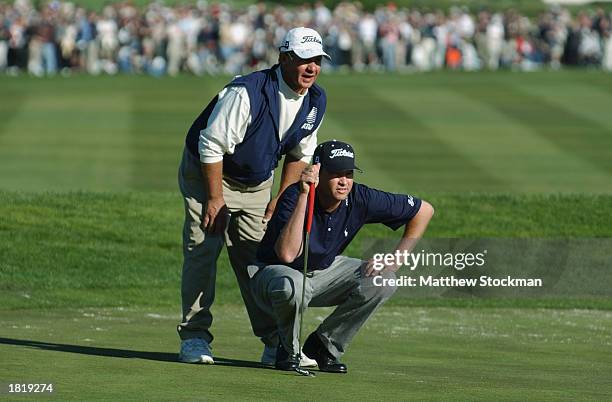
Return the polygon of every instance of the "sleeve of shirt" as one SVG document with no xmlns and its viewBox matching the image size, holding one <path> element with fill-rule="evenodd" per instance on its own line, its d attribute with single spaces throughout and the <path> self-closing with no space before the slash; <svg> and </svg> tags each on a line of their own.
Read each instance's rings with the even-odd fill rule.
<svg viewBox="0 0 612 402">
<path fill-rule="evenodd" d="M 233 153 L 236 145 L 242 142 L 245 136 L 248 125 L 250 122 L 250 104 L 248 94 L 245 87 L 240 86 L 231 86 L 223 89 L 219 94 L 219 98 L 208 120 L 207 127 L 200 132 L 199 142 L 198 146 L 201 163 L 213 163 L 221 161 L 226 153 Z"/>
<path fill-rule="evenodd" d="M 381 223 L 395 230 L 409 222 L 419 211 L 421 204 L 421 200 L 410 195 L 398 194 L 391 193 L 373 189 L 363 185 L 359 185 L 361 196 L 365 204 L 365 223 Z"/>
<path fill-rule="evenodd" d="M 311 163 L 313 155 L 317 145 L 317 137 L 319 128 L 320 128 L 324 118 L 323 118 L 315 130 L 309 135 L 301 140 L 300 143 L 289 152 L 289 154 L 297 159 L 302 161 L 306 163 Z"/>
</svg>

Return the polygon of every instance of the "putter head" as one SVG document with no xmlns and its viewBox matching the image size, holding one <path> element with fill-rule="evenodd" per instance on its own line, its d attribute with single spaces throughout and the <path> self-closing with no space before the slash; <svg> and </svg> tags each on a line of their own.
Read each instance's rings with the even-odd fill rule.
<svg viewBox="0 0 612 402">
<path fill-rule="evenodd" d="M 316 376 L 315 373 L 305 369 L 298 367 L 295 370 L 297 373 L 303 376 L 314 377 Z"/>
</svg>

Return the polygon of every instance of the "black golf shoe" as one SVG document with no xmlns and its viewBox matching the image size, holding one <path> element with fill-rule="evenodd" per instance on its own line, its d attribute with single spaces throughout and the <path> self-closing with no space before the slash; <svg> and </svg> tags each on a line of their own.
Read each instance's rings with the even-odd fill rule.
<svg viewBox="0 0 612 402">
<path fill-rule="evenodd" d="M 299 368 L 300 358 L 299 354 L 289 354 L 282 345 L 283 344 L 279 342 L 276 355 L 275 368 L 279 370 L 289 371 L 293 371 Z"/>
<path fill-rule="evenodd" d="M 315 333 L 311 333 L 304 344 L 302 351 L 307 356 L 312 359 L 316 360 L 320 371 L 336 373 L 347 373 L 347 366 L 339 361 L 329 353 L 327 349 L 323 344 L 320 339 Z"/>
</svg>

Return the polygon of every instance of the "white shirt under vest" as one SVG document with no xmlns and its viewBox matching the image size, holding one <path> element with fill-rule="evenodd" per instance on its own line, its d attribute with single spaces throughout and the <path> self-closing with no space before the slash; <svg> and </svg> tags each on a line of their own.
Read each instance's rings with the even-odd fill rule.
<svg viewBox="0 0 612 402">
<path fill-rule="evenodd" d="M 198 145 L 201 163 L 213 163 L 222 161 L 224 154 L 233 154 L 236 145 L 241 143 L 245 137 L 248 125 L 251 121 L 250 110 L 250 103 L 247 91 L 244 86 L 233 86 L 224 88 L 220 93 L 218 101 L 209 117 L 207 127 L 201 131 Z M 276 71 L 279 83 L 279 138 L 280 142 L 287 135 L 287 131 L 293 123 L 307 92 L 301 95 L 296 93 L 285 83 L 279 66 Z M 309 164 L 317 144 L 317 134 L 320 124 L 311 134 L 303 138 L 299 144 L 287 154 Z"/>
</svg>

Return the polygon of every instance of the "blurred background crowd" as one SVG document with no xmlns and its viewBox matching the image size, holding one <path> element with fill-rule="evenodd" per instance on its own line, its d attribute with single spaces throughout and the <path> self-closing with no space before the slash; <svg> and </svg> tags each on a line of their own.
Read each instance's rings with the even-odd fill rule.
<svg viewBox="0 0 612 402">
<path fill-rule="evenodd" d="M 341 2 L 331 10 L 322 3 L 290 7 L 260 3 L 232 9 L 228 4 L 199 1 L 191 5 L 168 6 L 154 1 L 140 9 L 128 1 L 105 6 L 101 11 L 88 10 L 68 1 L 44 1 L 36 8 L 30 0 L 0 1 L 0 71 L 15 75 L 24 72 L 37 76 L 76 72 L 99 74 L 129 73 L 159 75 L 176 75 L 182 72 L 197 74 L 238 74 L 275 64 L 278 54 L 277 49 L 286 31 L 294 26 L 309 26 L 319 31 L 332 58 L 328 68 L 343 70 L 401 71 L 447 69 L 478 70 L 514 69 L 529 70 L 567 66 L 581 66 L 612 71 L 612 31 L 610 14 L 602 9 L 586 10 L 572 13 L 558 6 L 531 18 L 511 9 L 503 12 L 481 11 L 471 14 L 466 8 L 432 11 L 398 8 L 391 2 L 368 12 L 357 2 Z"/>
</svg>

